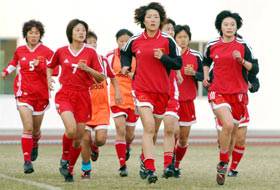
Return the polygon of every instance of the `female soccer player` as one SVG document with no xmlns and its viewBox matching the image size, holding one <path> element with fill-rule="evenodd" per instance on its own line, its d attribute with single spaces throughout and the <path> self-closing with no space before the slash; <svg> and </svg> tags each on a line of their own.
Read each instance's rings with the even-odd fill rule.
<svg viewBox="0 0 280 190">
<path fill-rule="evenodd" d="M 213 111 L 216 117 L 221 124 L 222 128 L 219 141 L 220 147 L 220 161 L 217 167 L 217 176 L 216 180 L 219 185 L 223 185 L 225 181 L 225 177 L 227 170 L 229 159 L 229 150 L 232 132 L 235 125 L 237 125 L 245 116 L 247 110 L 248 96 L 247 98 L 248 84 L 248 78 L 247 73 L 250 72 L 254 74 L 258 73 L 258 65 L 254 60 L 251 49 L 246 42 L 237 36 L 237 31 L 242 25 L 242 19 L 239 14 L 228 11 L 222 11 L 216 16 L 215 26 L 221 37 L 215 40 L 208 42 L 205 51 L 203 64 L 204 76 L 203 85 L 208 88 L 208 98 Z M 213 73 L 211 79 L 209 75 L 209 70 L 212 65 L 213 69 Z"/>
<path fill-rule="evenodd" d="M 179 118 L 179 126 L 180 126 L 177 144 L 175 146 L 175 164 L 174 177 L 180 177 L 179 165 L 185 154 L 188 146 L 188 140 L 190 132 L 191 126 L 193 124 L 196 122 L 196 118 L 194 101 L 197 95 L 197 81 L 203 81 L 203 74 L 202 57 L 199 52 L 189 48 L 189 44 L 192 35 L 190 29 L 189 25 L 177 25 L 175 28 L 175 39 L 177 43 L 181 48 L 182 59 L 183 63 L 181 70 L 181 74 L 183 77 L 183 82 L 179 86 L 179 108 L 178 112 Z"/>
<path fill-rule="evenodd" d="M 104 145 L 106 143 L 107 135 L 107 130 L 110 124 L 110 111 L 107 86 L 107 81 L 105 80 L 101 83 L 95 83 L 91 86 L 90 90 L 91 94 L 91 101 L 92 111 L 91 120 L 87 122 L 86 131 L 83 136 L 82 143 L 82 175 L 82 179 L 86 179 L 90 178 L 91 171 L 91 167 L 90 156 L 93 161 L 97 160 L 99 153 L 99 147 Z M 110 78 L 113 88 L 116 92 L 114 97 L 113 97 L 116 104 L 120 104 L 122 101 L 121 92 L 120 94 L 119 86 L 114 73 L 108 62 L 107 58 L 99 55 L 99 59 L 101 60 L 105 72 L 105 76 L 107 76 Z M 87 36 L 87 43 L 95 49 L 97 48 L 97 35 L 90 31 Z M 92 138 L 94 131 L 95 133 L 94 139 Z"/>
<path fill-rule="evenodd" d="M 46 74 L 46 68 L 47 62 L 51 59 L 53 52 L 47 47 L 42 44 L 41 39 L 45 33 L 44 28 L 41 22 L 35 20 L 31 20 L 23 24 L 22 34 L 26 41 L 26 45 L 18 47 L 15 52 L 12 60 L 2 73 L 2 77 L 4 78 L 18 68 L 18 72 L 14 81 L 14 92 L 17 106 L 23 125 L 23 132 L 21 140 L 23 154 L 24 156 L 24 173 L 32 173 L 34 170 L 31 161 L 35 161 L 38 155 L 38 142 L 41 136 L 40 128 L 43 119 L 44 113 L 49 106 L 49 95 Z"/>
<path fill-rule="evenodd" d="M 245 152 L 246 138 L 247 130 L 249 123 L 250 119 L 249 118 L 249 114 L 248 109 L 243 119 L 239 123 L 238 127 L 233 129 L 232 138 L 231 136 L 230 151 L 229 151 L 231 158 L 231 162 L 228 174 L 229 177 L 236 177 L 238 174 L 237 168 Z M 260 85 L 259 80 L 256 75 L 253 74 L 249 72 L 248 75 L 249 92 L 254 93 L 258 91 Z M 217 130 L 219 136 L 217 137 L 220 137 L 220 132 L 222 128 L 221 124 L 216 120 Z"/>
<path fill-rule="evenodd" d="M 116 74 L 116 78 L 119 84 L 123 101 L 122 104 L 117 105 L 114 99 L 115 91 L 111 84 L 110 95 L 111 102 L 110 104 L 111 108 L 112 116 L 114 120 L 116 128 L 116 132 L 115 147 L 119 162 L 120 166 L 119 171 L 120 176 L 123 177 L 128 175 L 128 172 L 126 162 L 129 158 L 131 149 L 130 146 L 134 138 L 134 133 L 136 122 L 139 116 L 135 114 L 135 106 L 134 101 L 132 95 L 132 80 L 136 65 L 134 58 L 133 60 L 131 72 L 130 72 L 125 75 L 121 74 L 120 49 L 126 44 L 128 40 L 133 34 L 129 30 L 125 29 L 120 29 L 116 34 L 116 40 L 118 47 L 107 55 L 109 62 L 113 69 Z"/>
<path fill-rule="evenodd" d="M 172 177 L 174 174 L 174 165 L 172 162 L 174 159 L 174 136 L 175 130 L 178 134 L 179 132 L 179 125 L 178 121 L 179 117 L 178 114 L 179 104 L 178 100 L 179 96 L 178 84 L 182 82 L 182 78 L 180 70 L 176 70 L 176 71 L 171 71 L 169 76 L 170 81 L 169 98 L 167 106 L 166 111 L 164 114 L 163 120 L 164 124 L 164 164 L 163 177 L 168 178 L 168 177 Z M 175 23 L 172 19 L 168 18 L 163 22 L 162 28 L 162 32 L 164 32 L 168 34 L 173 38 L 174 38 L 174 29 L 176 24 Z M 157 133 L 159 129 L 159 125 L 157 125 L 156 128 L 156 133 L 154 137 L 154 142 L 156 142 L 157 134 Z"/>
<path fill-rule="evenodd" d="M 55 53 L 47 69 L 49 88 L 53 90 L 53 81 L 51 77 L 52 71 L 57 65 L 61 65 L 62 71 L 59 80 L 61 84 L 61 89 L 56 93 L 55 100 L 57 110 L 60 115 L 65 127 L 65 133 L 63 137 L 63 152 L 61 162 L 60 172 L 64 177 L 66 182 L 73 182 L 73 169 L 81 150 L 80 144 L 85 130 L 85 123 L 90 120 L 91 114 L 91 105 L 89 89 L 95 81 L 100 82 L 105 79 L 104 75 L 102 74 L 103 70 L 98 58 L 98 56 L 93 48 L 86 45 L 85 42 L 88 30 L 88 25 L 83 21 L 78 19 L 74 19 L 69 22 L 66 31 L 67 37 L 70 45 L 58 49 Z"/>
<path fill-rule="evenodd" d="M 161 33 L 160 28 L 162 23 L 166 17 L 165 11 L 161 4 L 153 2 L 145 6 L 142 6 L 135 10 L 135 22 L 146 30 L 142 33 L 132 37 L 124 47 L 121 52 L 122 73 L 126 75 L 131 67 L 132 56 L 136 56 L 136 62 L 137 66 L 133 82 L 133 88 L 136 101 L 136 105 L 144 128 L 142 144 L 143 153 L 141 157 L 141 162 L 140 175 L 144 180 L 146 177 L 149 183 L 154 183 L 158 180 L 155 172 L 154 155 L 153 157 L 154 147 L 153 138 L 155 134 L 155 126 L 156 118 L 162 117 L 165 111 L 169 97 L 169 74 L 171 69 L 180 69 L 182 62 L 179 50 L 173 38 L 168 35 Z"/>
</svg>

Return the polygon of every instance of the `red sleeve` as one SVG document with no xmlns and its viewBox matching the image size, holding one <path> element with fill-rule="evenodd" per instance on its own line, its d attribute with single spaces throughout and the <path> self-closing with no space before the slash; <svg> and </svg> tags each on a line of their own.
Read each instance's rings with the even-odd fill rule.
<svg viewBox="0 0 280 190">
<path fill-rule="evenodd" d="M 52 57 L 49 63 L 48 65 L 47 63 L 47 67 L 53 69 L 54 69 L 60 64 L 59 61 L 59 51 L 58 49 Z"/>
<path fill-rule="evenodd" d="M 103 57 L 104 65 L 106 69 L 106 73 L 107 77 L 111 78 L 115 78 L 115 74 L 113 70 L 108 61 L 109 60 Z"/>
<path fill-rule="evenodd" d="M 45 51 L 43 56 L 44 57 L 38 56 L 38 60 L 40 61 L 39 65 L 36 67 L 35 68 L 40 71 L 45 71 L 46 69 L 46 67 L 50 61 L 53 55 L 53 51 L 46 47 L 45 46 Z"/>
<path fill-rule="evenodd" d="M 16 50 L 12 59 L 7 66 L 7 67 L 4 68 L 3 71 L 4 72 L 7 74 L 9 74 L 13 72 L 15 69 L 16 71 L 16 69 L 18 62 L 18 50 Z"/>
<path fill-rule="evenodd" d="M 95 70 L 101 73 L 105 73 L 104 72 L 102 64 L 102 58 L 99 58 L 99 57 L 96 52 L 96 51 L 92 49 L 92 58 L 90 67 Z"/>
</svg>

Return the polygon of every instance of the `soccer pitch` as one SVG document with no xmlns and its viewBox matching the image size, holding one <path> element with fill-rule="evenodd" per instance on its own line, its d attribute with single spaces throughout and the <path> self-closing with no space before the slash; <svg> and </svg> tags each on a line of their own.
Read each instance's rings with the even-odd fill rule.
<svg viewBox="0 0 280 190">
<path fill-rule="evenodd" d="M 167 179 L 161 178 L 163 167 L 163 150 L 162 145 L 158 145 L 155 153 L 156 159 L 157 172 L 159 179 L 155 184 L 147 184 L 147 181 L 139 178 L 139 155 L 141 148 L 139 145 L 133 145 L 132 155 L 127 163 L 129 171 L 129 177 L 120 178 L 118 174 L 118 163 L 113 145 L 106 145 L 100 149 L 100 156 L 97 162 L 93 162 L 93 171 L 91 180 L 81 180 L 80 175 L 81 158 L 78 160 L 75 169 L 75 183 L 65 183 L 64 178 L 60 175 L 58 170 L 61 153 L 61 145 L 41 145 L 39 148 L 39 157 L 33 164 L 35 172 L 28 175 L 23 173 L 23 160 L 20 145 L 0 145 L 0 190 L 25 189 L 31 190 L 36 189 L 47 189 L 51 190 L 60 189 L 77 189 L 81 190 L 86 189 L 165 189 L 175 190 L 226 189 L 266 190 L 279 189 L 280 182 L 280 166 L 279 161 L 280 155 L 279 146 L 248 146 L 243 159 L 240 164 L 238 177 L 234 178 L 227 177 L 224 186 L 218 186 L 215 181 L 216 173 L 216 165 L 218 161 L 218 151 L 216 146 L 198 145 L 191 146 L 181 164 L 182 177 L 178 179 L 172 178 Z"/>
</svg>

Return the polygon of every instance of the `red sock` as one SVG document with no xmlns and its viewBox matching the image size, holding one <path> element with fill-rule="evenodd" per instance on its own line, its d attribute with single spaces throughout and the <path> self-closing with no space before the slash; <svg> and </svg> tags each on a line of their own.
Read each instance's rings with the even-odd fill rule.
<svg viewBox="0 0 280 190">
<path fill-rule="evenodd" d="M 171 163 L 172 165 L 173 152 L 164 152 L 164 168 L 167 168 Z"/>
<path fill-rule="evenodd" d="M 27 132 L 24 132 L 22 135 L 21 141 L 23 156 L 24 154 L 24 161 L 31 161 L 31 155 L 33 144 L 32 133 L 30 132 L 31 133 Z"/>
<path fill-rule="evenodd" d="M 188 146 L 187 144 L 185 147 L 183 147 L 178 144 L 177 144 L 175 148 L 175 168 L 179 168 L 180 163 L 184 156 L 187 150 Z"/>
<path fill-rule="evenodd" d="M 155 163 L 154 165 L 155 160 L 150 158 L 146 159 L 144 161 L 145 168 L 148 170 L 155 171 Z"/>
<path fill-rule="evenodd" d="M 145 159 L 143 152 L 142 150 L 140 157 L 140 158 L 143 162 Z"/>
<path fill-rule="evenodd" d="M 228 163 L 229 161 L 229 151 L 227 150 L 220 150 L 220 162 Z"/>
<path fill-rule="evenodd" d="M 69 156 L 69 166 L 68 171 L 72 174 L 73 174 L 73 170 L 76 162 L 79 156 L 81 151 L 81 147 L 80 146 L 77 148 L 76 148 L 72 146 L 71 145 Z"/>
<path fill-rule="evenodd" d="M 237 167 L 244 154 L 245 148 L 244 146 L 235 146 L 233 151 L 232 154 L 232 162 L 230 168 L 232 170 L 236 170 Z"/>
<path fill-rule="evenodd" d="M 126 154 L 126 145 L 125 141 L 116 141 L 115 143 L 115 147 L 119 161 L 120 165 L 121 166 L 125 165 L 126 161 L 125 162 Z"/>
<path fill-rule="evenodd" d="M 32 136 L 33 142 L 33 148 L 37 148 L 38 146 L 38 141 L 40 140 L 41 136 L 41 132 L 40 132 L 37 134 Z"/>
<path fill-rule="evenodd" d="M 92 152 L 99 152 L 99 148 L 95 143 L 94 141 L 91 145 L 91 148 Z"/>
<path fill-rule="evenodd" d="M 63 145 L 62 149 L 63 147 L 62 154 L 62 159 L 65 160 L 69 160 L 69 156 L 70 148 L 72 145 L 73 140 L 67 137 L 66 134 L 64 134 L 62 140 L 62 147 Z"/>
</svg>

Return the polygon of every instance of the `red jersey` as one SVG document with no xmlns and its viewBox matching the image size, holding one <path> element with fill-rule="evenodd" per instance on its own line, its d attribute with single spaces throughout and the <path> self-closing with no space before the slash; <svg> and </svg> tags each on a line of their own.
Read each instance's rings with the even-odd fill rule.
<svg viewBox="0 0 280 190">
<path fill-rule="evenodd" d="M 127 43 L 121 51 L 121 62 L 122 66 L 131 66 L 132 57 L 134 56 L 136 59 L 136 70 L 134 76 L 133 85 L 133 89 L 137 91 L 143 92 L 162 93 L 169 94 L 169 73 L 171 69 L 180 69 L 182 62 L 179 49 L 176 43 L 173 38 L 158 30 L 154 37 L 149 37 L 146 32 L 136 36 L 131 37 Z M 154 49 L 161 49 L 164 53 L 160 60 L 154 57 Z"/>
<path fill-rule="evenodd" d="M 44 99 L 49 99 L 49 94 L 47 82 L 46 71 L 46 65 L 50 60 L 53 54 L 52 50 L 40 43 L 36 47 L 31 50 L 27 45 L 21 46 L 17 48 L 14 54 L 13 58 L 8 65 L 3 71 L 7 74 L 9 74 L 18 68 L 18 72 L 14 81 L 14 93 L 16 97 L 20 97 L 23 95 L 29 95 Z M 37 60 L 39 60 L 39 65 L 35 66 L 32 63 Z"/>
<path fill-rule="evenodd" d="M 170 86 L 169 93 L 170 99 L 174 99 L 178 101 L 179 99 L 179 92 L 176 76 L 176 74 L 174 70 L 173 69 L 170 73 L 169 80 L 170 78 Z"/>
<path fill-rule="evenodd" d="M 214 91 L 223 94 L 247 93 L 248 89 L 247 76 L 247 70 L 233 58 L 233 51 L 238 50 L 241 54 L 242 58 L 252 63 L 253 63 L 254 58 L 251 50 L 247 43 L 246 43 L 240 38 L 236 37 L 232 42 L 226 43 L 223 42 L 222 38 L 217 39 L 209 42 L 206 47 L 204 55 L 204 66 L 213 67 L 213 72 L 212 81 L 209 88 L 210 91 Z M 256 69 L 254 65 L 251 72 Z"/>
<path fill-rule="evenodd" d="M 182 55 L 182 60 L 183 64 L 181 70 L 181 75 L 183 76 L 183 80 L 182 84 L 179 85 L 179 93 L 180 91 L 179 100 L 182 101 L 193 100 L 196 98 L 197 94 L 197 81 L 199 81 L 203 80 L 202 58 L 199 52 L 191 49 L 187 49 Z M 195 76 L 189 76 L 184 74 L 184 68 L 187 67 L 192 67 L 196 72 Z"/>
<path fill-rule="evenodd" d="M 74 54 L 70 48 L 70 46 L 66 46 L 58 49 L 55 53 L 51 61 L 51 63 L 47 65 L 50 68 L 54 68 L 58 65 L 60 65 L 62 70 L 59 80 L 62 86 L 69 89 L 76 90 L 88 90 L 92 86 L 94 82 L 94 78 L 88 73 L 78 68 L 78 63 L 83 62 L 93 69 L 99 72 L 103 72 L 103 68 L 96 52 L 93 48 L 85 44 L 78 53 Z"/>
</svg>

